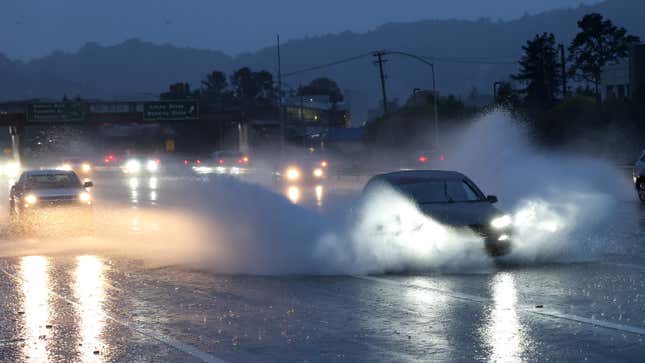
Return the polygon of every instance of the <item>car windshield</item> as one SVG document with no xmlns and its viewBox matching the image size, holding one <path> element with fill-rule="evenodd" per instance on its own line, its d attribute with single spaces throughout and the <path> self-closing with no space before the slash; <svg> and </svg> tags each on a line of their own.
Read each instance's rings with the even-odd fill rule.
<svg viewBox="0 0 645 363">
<path fill-rule="evenodd" d="M 78 177 L 72 173 L 53 173 L 47 174 L 30 175 L 26 176 L 25 187 L 29 189 L 45 189 L 68 188 L 80 187 L 81 183 Z"/>
<path fill-rule="evenodd" d="M 436 180 L 418 180 L 404 181 L 396 184 L 395 187 L 405 194 L 411 197 L 419 204 L 442 203 L 465 202 L 473 202 L 482 201 L 482 198 L 474 191 L 472 187 L 462 180 L 444 180 L 438 179 Z"/>
</svg>

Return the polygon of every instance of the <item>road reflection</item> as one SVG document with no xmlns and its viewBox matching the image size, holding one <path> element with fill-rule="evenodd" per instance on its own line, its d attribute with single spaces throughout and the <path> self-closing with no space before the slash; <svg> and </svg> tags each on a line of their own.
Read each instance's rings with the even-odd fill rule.
<svg viewBox="0 0 645 363">
<path fill-rule="evenodd" d="M 312 186 L 308 186 L 290 185 L 285 189 L 283 193 L 291 203 L 296 204 L 302 204 L 308 202 L 315 202 L 316 206 L 322 207 L 324 202 L 325 192 L 324 186 L 320 185 Z"/>
<path fill-rule="evenodd" d="M 155 176 L 146 178 L 133 177 L 127 178 L 127 184 L 129 188 L 129 199 L 132 204 L 139 204 L 142 199 L 145 201 L 146 195 L 153 206 L 158 200 L 158 195 L 159 179 Z"/>
<path fill-rule="evenodd" d="M 289 187 L 288 187 L 285 193 L 287 197 L 293 204 L 297 204 L 300 202 L 301 196 L 301 192 L 300 187 L 296 186 L 291 186 Z"/>
<path fill-rule="evenodd" d="M 106 314 L 103 307 L 105 297 L 104 292 L 104 264 L 102 260 L 95 256 L 78 256 L 75 277 L 74 291 L 79 303 L 78 311 L 79 315 L 79 346 L 81 361 L 86 362 L 95 361 L 103 361 L 101 354 L 95 354 L 96 351 L 100 352 L 104 344 L 102 336 L 106 323 Z"/>
<path fill-rule="evenodd" d="M 323 186 L 319 185 L 315 187 L 315 191 L 316 203 L 318 207 L 322 206 L 323 199 L 324 195 L 324 190 Z"/>
<path fill-rule="evenodd" d="M 47 327 L 50 317 L 50 308 L 48 291 L 49 287 L 49 262 L 47 258 L 42 256 L 29 256 L 21 258 L 20 269 L 20 273 L 22 281 L 24 323 L 26 328 L 26 334 L 24 348 L 24 355 L 29 362 L 40 362 L 48 360 L 48 354 L 46 344 L 46 340 L 48 331 Z"/>
<path fill-rule="evenodd" d="M 514 280 L 512 275 L 507 273 L 500 273 L 495 276 L 491 284 L 493 305 L 488 318 L 487 325 L 484 327 L 483 336 L 485 342 L 489 348 L 489 361 L 498 362 L 514 362 L 521 361 L 523 352 L 528 343 L 525 328 L 519 320 L 517 310 L 517 293 Z"/>
</svg>

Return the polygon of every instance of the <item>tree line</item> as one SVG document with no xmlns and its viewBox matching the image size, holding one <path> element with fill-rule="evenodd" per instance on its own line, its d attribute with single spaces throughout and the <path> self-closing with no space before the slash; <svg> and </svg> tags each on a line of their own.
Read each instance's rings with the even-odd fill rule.
<svg viewBox="0 0 645 363">
<path fill-rule="evenodd" d="M 260 117 L 270 115 L 274 116 L 279 112 L 278 108 L 280 93 L 275 83 L 272 73 L 266 70 L 254 71 L 248 67 L 242 67 L 228 77 L 223 71 L 214 70 L 205 76 L 198 89 L 191 89 L 190 84 L 183 82 L 170 84 L 168 91 L 160 93 L 160 100 L 180 100 L 191 99 L 198 100 L 202 111 L 211 112 L 242 111 L 250 117 Z M 343 101 L 344 97 L 337 83 L 331 79 L 323 77 L 314 79 L 309 83 L 300 87 L 296 90 L 290 89 L 282 93 L 282 98 L 298 95 L 312 96 L 317 95 L 328 95 L 332 106 Z"/>
<path fill-rule="evenodd" d="M 645 99 L 642 87 L 629 98 L 608 97 L 603 101 L 601 94 L 603 72 L 607 66 L 624 62 L 628 59 L 632 47 L 640 43 L 640 37 L 629 34 L 625 28 L 617 26 L 610 20 L 597 13 L 593 13 L 584 16 L 577 24 L 579 31 L 569 45 L 559 44 L 554 34 L 546 33 L 537 34 L 522 47 L 523 54 L 519 62 L 519 72 L 510 76 L 510 80 L 497 83 L 495 103 L 508 109 L 531 126 L 534 136 L 543 144 L 561 145 L 577 140 L 600 135 L 605 129 L 617 130 L 626 137 L 633 135 L 643 135 L 640 122 L 645 116 L 643 106 Z M 521 84 L 521 88 L 515 90 L 511 81 Z"/>
</svg>

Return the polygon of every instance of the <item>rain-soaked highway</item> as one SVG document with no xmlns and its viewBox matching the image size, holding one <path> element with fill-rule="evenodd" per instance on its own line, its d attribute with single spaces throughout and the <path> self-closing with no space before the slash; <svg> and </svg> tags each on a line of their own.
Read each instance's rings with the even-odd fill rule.
<svg viewBox="0 0 645 363">
<path fill-rule="evenodd" d="M 131 179 L 115 174 L 95 175 L 97 236 L 68 244 L 65 238 L 3 236 L 0 250 L 0 362 L 79 361 L 98 362 L 169 361 L 243 362 L 252 361 L 367 361 L 640 361 L 645 353 L 645 211 L 635 199 L 619 200 L 610 224 L 596 236 L 607 245 L 601 254 L 585 261 L 493 264 L 484 270 L 443 273 L 433 271 L 378 275 L 253 274 L 254 268 L 234 267 L 229 275 L 201 260 L 199 264 L 183 263 L 172 254 L 181 254 L 182 243 L 190 244 L 193 234 L 169 225 L 181 222 L 181 199 L 192 192 L 183 178 L 160 177 Z M 285 194 L 305 204 L 304 209 L 323 214 L 339 210 L 352 198 L 348 187 L 338 191 L 328 184 L 324 191 L 314 189 L 310 196 L 288 189 Z M 243 229 L 247 220 L 228 229 Z M 155 213 L 173 208 L 169 216 Z M 122 234 L 105 229 L 124 228 Z"/>
</svg>

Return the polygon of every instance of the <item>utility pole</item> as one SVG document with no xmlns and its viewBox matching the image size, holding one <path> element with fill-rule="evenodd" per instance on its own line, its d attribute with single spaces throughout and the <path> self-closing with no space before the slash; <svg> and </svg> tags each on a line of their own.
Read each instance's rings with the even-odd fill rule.
<svg viewBox="0 0 645 363">
<path fill-rule="evenodd" d="M 380 76 L 382 91 L 382 97 L 383 105 L 384 117 L 387 117 L 388 113 L 388 104 L 386 90 L 386 84 L 384 71 L 383 67 L 383 63 L 388 61 L 383 59 L 383 56 L 387 53 L 384 51 L 376 51 L 373 55 L 378 58 L 376 62 L 375 60 L 375 64 L 378 64 L 379 68 Z"/>
<path fill-rule="evenodd" d="M 306 150 L 307 144 L 307 128 L 304 116 L 304 96 L 302 92 L 303 88 L 302 89 L 302 84 L 299 85 L 299 90 L 298 92 L 300 96 L 300 119 L 302 123 L 303 139 L 303 146 Z"/>
<path fill-rule="evenodd" d="M 282 101 L 282 82 L 281 61 L 280 38 L 281 36 L 277 35 L 277 50 L 278 72 L 278 101 L 279 113 L 281 129 L 281 150 L 282 156 L 284 156 L 285 146 L 285 134 L 286 130 L 284 116 Z"/>
<path fill-rule="evenodd" d="M 559 44 L 560 54 L 561 58 L 562 86 L 562 94 L 563 98 L 566 98 L 567 92 L 567 81 L 566 68 L 565 49 L 563 44 Z"/>
<path fill-rule="evenodd" d="M 431 64 L 432 72 L 433 97 L 433 101 L 434 123 L 434 136 L 435 142 L 434 147 L 435 149 L 440 147 L 439 142 L 440 138 L 439 137 L 438 111 L 438 94 L 436 86 L 436 82 L 435 65 L 434 60 Z"/>
</svg>

